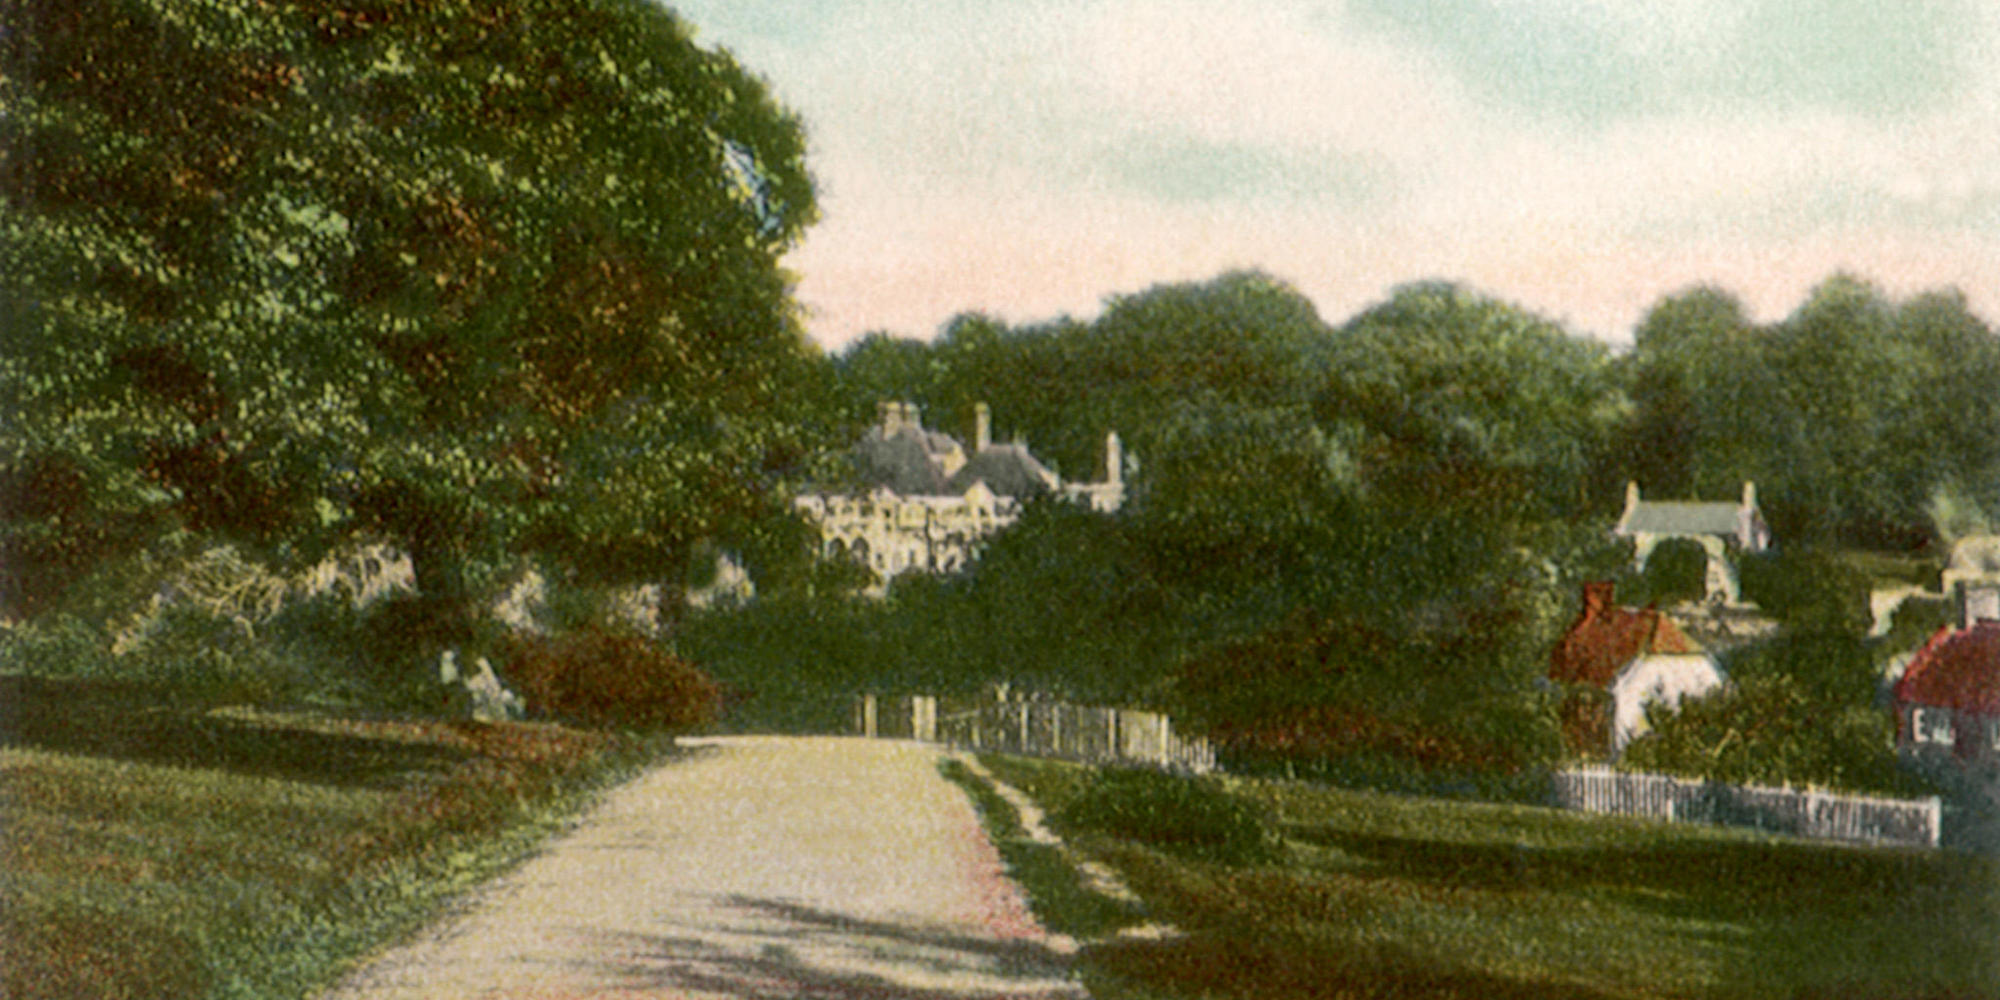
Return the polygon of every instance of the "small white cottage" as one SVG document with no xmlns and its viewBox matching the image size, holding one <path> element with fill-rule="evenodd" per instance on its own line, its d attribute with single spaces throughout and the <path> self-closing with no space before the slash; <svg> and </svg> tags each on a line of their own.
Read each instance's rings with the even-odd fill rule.
<svg viewBox="0 0 2000 1000">
<path fill-rule="evenodd" d="M 1702 695 L 1722 687 L 1725 678 L 1717 662 L 1658 610 L 1616 607 L 1613 583 L 1603 581 L 1585 584 L 1580 615 L 1551 652 L 1550 679 L 1572 689 L 1562 708 L 1563 729 L 1573 749 L 1589 756 L 1606 755 L 1614 761 L 1628 744 L 1647 731 L 1646 708 L 1657 703 L 1675 710 L 1685 698 Z"/>
</svg>

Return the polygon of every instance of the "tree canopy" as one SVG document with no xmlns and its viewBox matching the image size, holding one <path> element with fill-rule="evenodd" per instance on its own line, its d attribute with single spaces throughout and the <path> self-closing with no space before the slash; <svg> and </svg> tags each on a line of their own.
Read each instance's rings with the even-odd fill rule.
<svg viewBox="0 0 2000 1000">
<path fill-rule="evenodd" d="M 1714 289 L 1699 288 L 1664 299 L 1641 323 L 1628 364 L 1637 410 L 1628 434 L 1627 466 L 1653 497 L 1734 497 L 1745 479 L 1758 482 L 1760 499 L 1779 539 L 1909 549 L 1937 538 L 1931 508 L 1945 502 L 1981 521 L 2000 512 L 2000 337 L 1972 312 L 1957 292 L 1931 292 L 1898 303 L 1861 279 L 1839 274 L 1820 284 L 1790 316 L 1770 326 L 1753 324 L 1735 299 Z"/>
<path fill-rule="evenodd" d="M 0 44 L 0 384 L 0 505 L 4 505 L 4 604 L 16 614 L 46 607 L 104 558 L 189 536 L 236 541 L 272 559 L 307 560 L 354 536 L 385 536 L 413 554 L 426 593 L 458 602 L 511 560 L 533 556 L 584 582 L 674 577 L 700 540 L 749 531 L 786 510 L 778 484 L 823 442 L 776 402 L 812 396 L 818 362 L 803 337 L 779 259 L 816 213 L 800 123 L 726 53 L 701 49 L 675 15 L 645 0 L 527 0 L 523 2 L 8 0 Z"/>
</svg>

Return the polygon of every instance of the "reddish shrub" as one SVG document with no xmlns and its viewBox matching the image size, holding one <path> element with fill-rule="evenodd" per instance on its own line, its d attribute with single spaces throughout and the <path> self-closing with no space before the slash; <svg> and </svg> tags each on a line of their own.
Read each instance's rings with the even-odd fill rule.
<svg viewBox="0 0 2000 1000">
<path fill-rule="evenodd" d="M 615 726 L 648 729 L 688 729 L 714 720 L 720 712 L 721 688 L 707 674 L 642 636 L 589 629 L 554 637 L 538 637 L 516 640 L 504 654 L 506 678 L 535 714 L 591 726 Z"/>
</svg>

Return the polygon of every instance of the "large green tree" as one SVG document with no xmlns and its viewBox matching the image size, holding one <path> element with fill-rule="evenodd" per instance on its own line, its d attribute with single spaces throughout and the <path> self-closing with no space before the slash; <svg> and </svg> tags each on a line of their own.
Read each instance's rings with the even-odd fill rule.
<svg viewBox="0 0 2000 1000">
<path fill-rule="evenodd" d="M 1522 521 L 1588 516 L 1599 506 L 1597 474 L 1631 408 L 1604 348 L 1518 307 L 1448 283 L 1423 283 L 1398 288 L 1387 301 L 1358 315 L 1340 330 L 1317 406 L 1323 420 L 1347 419 L 1367 427 L 1364 469 L 1382 503 L 1465 510 Z"/>
<path fill-rule="evenodd" d="M 1745 379 L 1761 367 L 1761 345 L 1751 337 L 1753 327 L 1739 300 L 1718 288 L 1698 287 L 1666 298 L 1652 308 L 1637 327 L 1633 352 L 1628 361 L 1635 412 L 1628 438 L 1630 475 L 1658 497 L 1693 497 L 1716 484 L 1698 483 L 1698 477 L 1713 466 L 1734 466 L 1730 457 L 1745 441 L 1723 429 L 1738 424 L 1755 400 L 1741 390 Z"/>
<path fill-rule="evenodd" d="M 1980 522 L 2000 513 L 2000 340 L 1956 292 L 1929 292 L 1898 303 L 1859 278 L 1839 274 L 1818 285 L 1789 317 L 1763 327 L 1750 322 L 1734 298 L 1709 288 L 1669 296 L 1640 325 L 1628 370 L 1637 409 L 1627 434 L 1626 471 L 1656 497 L 1734 497 L 1745 479 L 1757 481 L 1762 504 L 1781 539 L 1910 549 L 1932 538 L 1931 509 L 1939 500 Z"/>
<path fill-rule="evenodd" d="M 702 540 L 750 531 L 783 513 L 775 486 L 818 443 L 776 403 L 811 383 L 815 361 L 799 330 L 780 258 L 816 212 L 800 124 L 727 54 L 699 48 L 679 18 L 646 0 L 296 0 L 8 0 L 0 11 L 0 324 L 0 480 L 8 609 L 32 613 L 103 559 L 177 537 L 232 540 L 273 558 L 305 559 L 356 535 L 384 536 L 409 550 L 447 640 L 485 577 L 527 556 L 582 584 L 675 576 Z"/>
</svg>

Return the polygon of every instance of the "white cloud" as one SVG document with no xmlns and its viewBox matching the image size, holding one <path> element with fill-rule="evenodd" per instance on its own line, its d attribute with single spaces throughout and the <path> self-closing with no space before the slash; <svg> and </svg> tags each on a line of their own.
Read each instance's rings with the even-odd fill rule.
<svg viewBox="0 0 2000 1000">
<path fill-rule="evenodd" d="M 1450 77 L 1416 50 L 1338 30 L 1339 24 L 1308 17 L 1301 7 L 1263 3 L 1218 4 L 1129 2 L 1103 5 L 1079 28 L 1078 63 L 1089 68 L 1091 96 L 1119 114 L 1175 127 L 1212 140 L 1325 148 L 1413 159 L 1437 152 L 1449 137 L 1472 126 L 1471 111 Z"/>
<path fill-rule="evenodd" d="M 1496 103 L 1453 53 L 1411 34 L 1364 30 L 1342 5 L 1168 0 L 942 5 L 886 0 L 801 5 L 776 27 L 744 20 L 749 6 L 706 0 L 689 11 L 807 117 L 825 217 L 792 259 L 819 338 L 835 345 L 873 328 L 927 336 L 954 313 L 980 308 L 1019 322 L 1094 310 L 1104 296 L 1255 265 L 1297 283 L 1336 323 L 1401 282 L 1436 277 L 1465 280 L 1618 341 L 1659 297 L 1698 281 L 1731 288 L 1768 319 L 1785 313 L 1832 270 L 1851 269 L 1897 292 L 1957 283 L 1991 320 L 2000 312 L 2000 64 L 1988 58 L 1955 83 L 1948 101 L 1888 114 L 1724 93 L 1729 101 L 1662 99 L 1587 122 Z M 1718 0 L 1522 0 L 1529 8 L 1619 40 L 1655 84 L 1708 94 L 1690 81 L 1753 42 L 1746 4 Z M 1295 183 L 1274 199 L 1260 171 L 1311 171 L 1363 173 L 1361 183 Z M 1967 29 L 2000 51 L 2000 4 Z M 1171 198 L 1173 171 L 1199 175 L 1201 198 Z"/>
</svg>

